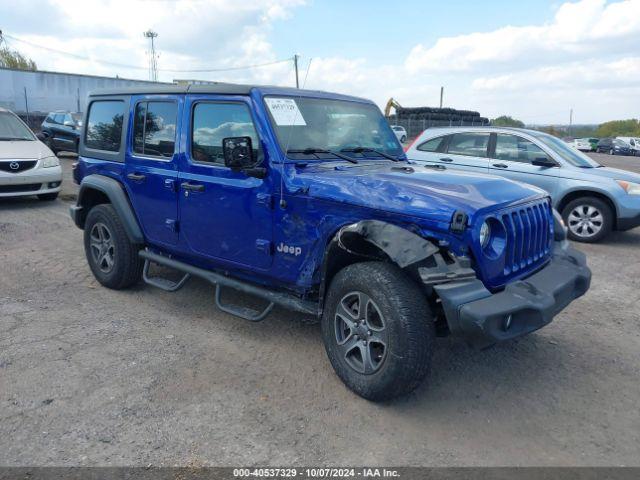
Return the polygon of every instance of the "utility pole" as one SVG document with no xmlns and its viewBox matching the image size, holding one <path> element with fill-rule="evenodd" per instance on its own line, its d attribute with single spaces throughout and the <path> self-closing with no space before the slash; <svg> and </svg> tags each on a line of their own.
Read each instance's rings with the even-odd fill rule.
<svg viewBox="0 0 640 480">
<path fill-rule="evenodd" d="M 573 110 L 571 107 L 570 111 L 569 126 L 568 136 L 572 136 L 572 126 L 573 114 Z"/>
<path fill-rule="evenodd" d="M 150 39 L 151 47 L 150 51 L 149 68 L 149 80 L 157 82 L 158 78 L 157 69 L 157 65 L 155 49 L 154 39 L 158 37 L 158 34 L 150 29 L 149 31 L 143 32 L 143 37 Z"/>
<path fill-rule="evenodd" d="M 443 106 L 443 96 L 444 88 L 445 87 L 441 86 L 440 95 L 440 108 L 444 107 Z"/>
<path fill-rule="evenodd" d="M 295 73 L 296 83 L 296 88 L 300 89 L 299 84 L 299 78 L 298 63 L 299 55 L 297 54 L 295 54 L 293 58 L 294 64 Z"/>
</svg>

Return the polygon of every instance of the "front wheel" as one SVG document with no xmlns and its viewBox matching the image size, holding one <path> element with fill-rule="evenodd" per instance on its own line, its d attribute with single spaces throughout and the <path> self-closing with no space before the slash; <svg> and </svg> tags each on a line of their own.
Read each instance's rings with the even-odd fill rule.
<svg viewBox="0 0 640 480">
<path fill-rule="evenodd" d="M 603 201 L 594 197 L 582 197 L 569 202 L 564 208 L 562 212 L 563 219 L 568 228 L 568 235 L 571 240 L 587 243 L 592 243 L 597 242 L 604 238 L 612 230 L 614 221 L 612 209 Z"/>
<path fill-rule="evenodd" d="M 96 279 L 104 286 L 114 289 L 124 289 L 138 282 L 141 276 L 143 263 L 138 254 L 140 247 L 131 242 L 126 232 L 123 224 L 113 207 L 109 204 L 103 204 L 93 207 L 88 213 L 84 230 L 84 244 L 86 257 L 90 267 Z"/>
<path fill-rule="evenodd" d="M 344 268 L 334 277 L 328 292 L 321 326 L 324 344 L 330 361 L 337 374 L 348 387 L 363 398 L 375 401 L 384 400 L 409 393 L 421 383 L 428 373 L 432 357 L 435 334 L 434 317 L 424 294 L 412 280 L 395 265 L 379 262 L 356 263 Z"/>
</svg>

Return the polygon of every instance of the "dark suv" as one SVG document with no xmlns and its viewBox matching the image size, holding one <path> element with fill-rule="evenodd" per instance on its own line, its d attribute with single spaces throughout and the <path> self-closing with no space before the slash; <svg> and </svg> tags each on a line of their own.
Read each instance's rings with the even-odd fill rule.
<svg viewBox="0 0 640 480">
<path fill-rule="evenodd" d="M 598 141 L 596 148 L 596 152 L 601 153 L 607 153 L 611 155 L 631 155 L 632 153 L 630 147 L 620 140 L 612 138 L 603 138 Z"/>
<path fill-rule="evenodd" d="M 45 142 L 54 153 L 61 151 L 77 152 L 80 135 L 82 128 L 82 114 L 62 111 L 49 113 L 41 125 L 41 131 Z"/>
<path fill-rule="evenodd" d="M 340 378 L 359 395 L 377 401 L 412 391 L 428 373 L 436 335 L 457 335 L 478 348 L 524 335 L 547 325 L 557 313 L 588 290 L 591 276 L 584 255 L 568 245 L 564 224 L 552 207 L 549 195 L 540 189 L 493 176 L 453 171 L 444 166 L 425 166 L 408 162 L 400 144 L 377 106 L 369 100 L 331 93 L 272 87 L 220 84 L 104 91 L 91 95 L 74 179 L 81 184 L 77 202 L 70 215 L 84 232 L 85 254 L 93 274 L 106 288 L 123 289 L 141 280 L 167 291 L 179 290 L 192 275 L 215 284 L 215 301 L 220 310 L 251 321 L 261 321 L 278 305 L 301 313 L 301 317 L 319 319 L 327 355 Z M 232 289 L 261 298 L 265 306 L 255 310 L 222 294 Z M 183 273 L 176 281 L 152 274 L 152 263 Z"/>
</svg>

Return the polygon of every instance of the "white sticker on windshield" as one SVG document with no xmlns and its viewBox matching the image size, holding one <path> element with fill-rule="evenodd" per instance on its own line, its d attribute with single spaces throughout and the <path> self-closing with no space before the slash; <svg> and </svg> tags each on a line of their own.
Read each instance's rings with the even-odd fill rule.
<svg viewBox="0 0 640 480">
<path fill-rule="evenodd" d="M 276 125 L 281 126 L 306 126 L 306 123 L 294 99 L 288 98 L 280 98 L 266 97 L 265 101 L 275 121 Z"/>
</svg>

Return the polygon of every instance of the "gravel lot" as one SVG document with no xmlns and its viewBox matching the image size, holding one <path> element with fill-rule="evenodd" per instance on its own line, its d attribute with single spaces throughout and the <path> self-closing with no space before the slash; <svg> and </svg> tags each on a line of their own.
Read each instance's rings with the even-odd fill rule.
<svg viewBox="0 0 640 480">
<path fill-rule="evenodd" d="M 45 204 L 32 199 L 0 202 L 0 465 L 326 465 L 331 464 L 460 466 L 489 465 L 640 465 L 640 230 L 614 234 L 603 244 L 579 247 L 588 253 L 594 276 L 592 289 L 546 328 L 523 339 L 478 352 L 450 339 L 438 339 L 431 378 L 410 397 L 387 404 L 372 404 L 351 394 L 333 373 L 322 346 L 318 327 L 301 325 L 294 314 L 279 309 L 263 323 L 253 324 L 216 311 L 211 287 L 195 279 L 183 290 L 172 295 L 144 285 L 119 293 L 98 286 L 84 260 L 81 231 L 74 227 L 66 212 L 75 186 L 67 184 L 61 200 Z M 640 158 L 597 156 L 609 165 L 640 171 Z"/>
</svg>

